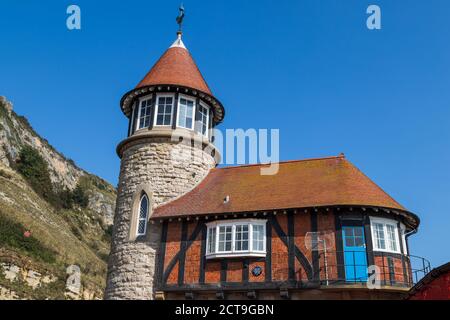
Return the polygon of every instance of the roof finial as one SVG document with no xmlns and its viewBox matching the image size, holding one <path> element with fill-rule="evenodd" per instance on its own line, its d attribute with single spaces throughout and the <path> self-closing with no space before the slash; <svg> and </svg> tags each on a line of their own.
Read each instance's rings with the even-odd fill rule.
<svg viewBox="0 0 450 320">
<path fill-rule="evenodd" d="M 185 12 L 183 4 L 181 4 L 179 8 L 179 14 L 176 19 L 176 21 L 179 26 L 179 28 L 177 34 L 180 38 L 182 34 L 182 25 L 185 14 Z"/>
</svg>

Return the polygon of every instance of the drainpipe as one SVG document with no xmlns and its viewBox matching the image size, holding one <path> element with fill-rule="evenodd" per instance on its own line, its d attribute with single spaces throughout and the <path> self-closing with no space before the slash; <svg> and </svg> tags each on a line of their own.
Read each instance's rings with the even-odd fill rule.
<svg viewBox="0 0 450 320">
<path fill-rule="evenodd" d="M 416 228 L 412 230 L 411 231 L 404 234 L 405 240 L 405 241 L 407 248 L 406 247 L 408 255 L 410 255 L 410 250 L 408 241 L 408 237 L 417 233 L 418 229 Z"/>
<path fill-rule="evenodd" d="M 410 236 L 416 233 L 417 233 L 418 229 L 417 231 L 417 228 L 416 228 L 412 230 L 411 231 L 404 234 L 406 240 L 409 236 Z"/>
</svg>

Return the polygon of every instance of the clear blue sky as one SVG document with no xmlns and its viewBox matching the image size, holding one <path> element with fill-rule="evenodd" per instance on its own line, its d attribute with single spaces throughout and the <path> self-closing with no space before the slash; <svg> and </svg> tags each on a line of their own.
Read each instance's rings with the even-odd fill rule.
<svg viewBox="0 0 450 320">
<path fill-rule="evenodd" d="M 184 0 L 186 11 L 184 40 L 216 96 L 224 103 L 227 113 L 222 128 L 280 128 L 281 160 L 328 156 L 344 152 L 351 161 L 402 204 L 421 217 L 422 223 L 418 234 L 410 238 L 412 253 L 429 258 L 435 266 L 450 260 L 450 213 L 448 207 L 450 196 L 450 25 L 448 21 L 450 1 L 436 0 L 348 0 L 244 1 L 240 0 L 200 1 Z M 180 1 L 152 1 L 148 0 L 106 1 L 33 1 L 2 0 L 0 4 L 0 93 L 14 102 L 16 112 L 26 116 L 38 132 L 78 165 L 116 184 L 120 161 L 115 153 L 115 146 L 126 135 L 127 123 L 118 106 L 121 96 L 136 85 L 156 60 L 175 38 L 177 9 Z M 82 9 L 82 31 L 68 31 L 65 25 L 66 7 L 77 3 Z M 382 31 L 369 31 L 366 27 L 366 9 L 369 4 L 378 4 L 382 10 Z"/>
</svg>

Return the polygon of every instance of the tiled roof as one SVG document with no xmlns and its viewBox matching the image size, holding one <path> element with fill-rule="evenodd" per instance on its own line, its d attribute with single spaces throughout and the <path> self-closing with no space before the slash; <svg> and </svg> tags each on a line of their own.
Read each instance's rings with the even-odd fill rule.
<svg viewBox="0 0 450 320">
<path fill-rule="evenodd" d="M 179 216 L 245 212 L 295 208 L 343 205 L 355 205 L 383 207 L 407 211 L 403 207 L 373 182 L 343 156 L 284 162 L 280 163 L 278 173 L 274 175 L 261 175 L 260 170 L 264 165 L 251 165 L 217 168 L 212 169 L 203 181 L 188 193 L 174 200 L 155 209 L 152 218 L 175 217 Z M 229 201 L 223 202 L 228 195 Z"/>
<path fill-rule="evenodd" d="M 210 90 L 188 50 L 181 46 L 172 46 L 165 52 L 140 83 L 135 88 L 139 88 L 151 85 L 167 84 L 184 86 L 201 91 L 207 94 L 212 95 Z"/>
</svg>

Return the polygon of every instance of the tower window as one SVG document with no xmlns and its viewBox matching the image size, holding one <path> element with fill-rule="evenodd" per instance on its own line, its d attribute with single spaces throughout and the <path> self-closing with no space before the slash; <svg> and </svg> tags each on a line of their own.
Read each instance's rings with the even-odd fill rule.
<svg viewBox="0 0 450 320">
<path fill-rule="evenodd" d="M 171 96 L 158 96 L 157 111 L 155 121 L 155 125 L 162 126 L 168 126 L 172 125 L 173 102 L 174 98 Z"/>
<path fill-rule="evenodd" d="M 205 107 L 204 105 L 200 104 L 198 111 L 198 124 L 196 127 L 196 131 L 201 134 L 205 136 L 208 136 L 208 134 L 209 108 Z"/>
<path fill-rule="evenodd" d="M 151 97 L 147 97 L 140 100 L 139 110 L 138 117 L 138 127 L 137 129 L 145 128 L 150 126 L 150 122 L 152 109 L 152 101 Z"/>
<path fill-rule="evenodd" d="M 212 222 L 208 224 L 207 245 L 207 258 L 231 257 L 242 256 L 251 256 L 264 257 L 266 254 L 266 239 L 265 235 L 266 229 L 266 220 L 261 220 L 252 219 L 248 220 L 233 220 Z"/>
<path fill-rule="evenodd" d="M 193 100 L 187 99 L 182 97 L 181 96 L 179 100 L 178 113 L 178 126 L 181 127 L 189 129 L 193 129 L 193 124 L 194 106 L 195 104 Z"/>
<path fill-rule="evenodd" d="M 396 253 L 400 253 L 399 230 L 398 232 L 397 221 L 393 220 L 381 218 L 371 218 L 371 223 L 372 235 L 374 250 L 381 251 L 391 252 Z"/>
<path fill-rule="evenodd" d="M 146 194 L 143 194 L 140 200 L 139 209 L 139 216 L 137 220 L 137 234 L 138 236 L 145 235 L 146 233 L 147 224 L 149 207 L 149 203 L 148 198 Z"/>
</svg>

